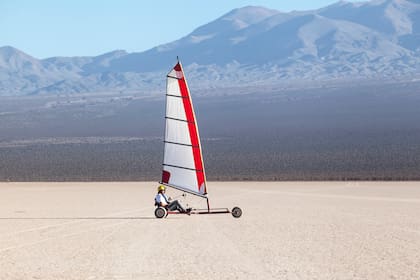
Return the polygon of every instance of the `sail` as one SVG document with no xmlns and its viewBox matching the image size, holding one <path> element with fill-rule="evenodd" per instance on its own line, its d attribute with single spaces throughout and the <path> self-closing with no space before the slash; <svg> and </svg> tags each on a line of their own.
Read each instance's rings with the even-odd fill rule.
<svg viewBox="0 0 420 280">
<path fill-rule="evenodd" d="M 206 188 L 206 181 L 200 141 L 196 119 L 191 98 L 185 77 L 179 61 L 172 70 L 167 75 L 166 108 L 165 119 L 164 154 L 162 176 L 161 183 L 176 188 L 199 195 L 204 195 L 207 193 Z"/>
</svg>

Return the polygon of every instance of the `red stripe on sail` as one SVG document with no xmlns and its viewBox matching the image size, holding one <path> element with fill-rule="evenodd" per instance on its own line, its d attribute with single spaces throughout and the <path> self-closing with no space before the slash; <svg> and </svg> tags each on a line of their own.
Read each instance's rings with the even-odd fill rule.
<svg viewBox="0 0 420 280">
<path fill-rule="evenodd" d="M 182 71 L 182 69 L 180 63 L 179 62 L 174 66 L 174 70 L 177 71 L 183 72 Z"/>
<path fill-rule="evenodd" d="M 163 170 L 162 173 L 162 178 L 161 182 L 164 183 L 169 183 L 170 175 L 171 175 L 169 171 Z"/>
<path fill-rule="evenodd" d="M 200 172 L 196 172 L 198 186 L 199 190 L 203 186 L 204 180 L 204 171 L 201 154 L 200 152 L 199 141 L 196 124 L 195 121 L 194 114 L 188 90 L 180 64 L 179 63 L 173 68 L 178 72 L 176 77 L 180 78 L 178 81 L 180 89 L 181 95 L 187 98 L 182 98 L 185 112 L 188 123 L 188 127 L 191 141 L 195 166 L 195 169 L 200 170 Z M 204 194 L 206 191 L 204 189 Z"/>
</svg>

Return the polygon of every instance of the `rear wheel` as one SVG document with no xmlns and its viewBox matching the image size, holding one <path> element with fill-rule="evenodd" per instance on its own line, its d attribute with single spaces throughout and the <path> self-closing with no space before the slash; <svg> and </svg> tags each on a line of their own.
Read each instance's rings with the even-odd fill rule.
<svg viewBox="0 0 420 280">
<path fill-rule="evenodd" d="M 166 217 L 167 213 L 167 210 L 166 209 L 162 207 L 159 207 L 155 209 L 155 213 L 154 213 L 156 218 L 161 218 Z"/>
<path fill-rule="evenodd" d="M 232 216 L 236 218 L 237 218 L 241 217 L 242 213 L 242 212 L 241 208 L 237 207 L 234 207 L 231 212 Z"/>
</svg>

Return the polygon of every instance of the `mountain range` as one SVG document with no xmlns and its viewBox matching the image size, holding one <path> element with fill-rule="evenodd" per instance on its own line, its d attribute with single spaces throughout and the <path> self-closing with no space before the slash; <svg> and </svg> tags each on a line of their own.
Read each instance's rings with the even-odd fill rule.
<svg viewBox="0 0 420 280">
<path fill-rule="evenodd" d="M 192 87 L 206 89 L 217 87 L 237 87 L 263 85 L 303 85 L 318 82 L 327 83 L 333 81 L 351 82 L 357 80 L 387 80 L 391 79 L 408 80 L 420 79 L 420 0 L 374 0 L 356 3 L 343 1 L 320 9 L 307 11 L 295 11 L 286 13 L 262 7 L 248 6 L 234 10 L 207 24 L 199 27 L 183 38 L 142 52 L 134 53 L 118 50 L 92 57 L 53 57 L 40 60 L 10 46 L 0 47 L 0 95 L 12 95 L 65 94 L 95 92 L 149 92 L 162 91 L 164 84 L 164 75 L 180 56 Z"/>
</svg>

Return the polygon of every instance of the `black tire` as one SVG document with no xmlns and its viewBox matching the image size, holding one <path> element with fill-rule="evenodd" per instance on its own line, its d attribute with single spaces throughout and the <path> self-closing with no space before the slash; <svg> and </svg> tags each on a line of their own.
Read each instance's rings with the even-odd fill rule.
<svg viewBox="0 0 420 280">
<path fill-rule="evenodd" d="M 154 215 L 155 213 L 155 217 L 161 219 L 159 218 L 163 218 L 167 216 L 167 210 L 165 208 L 161 207 L 157 207 L 155 210 Z"/>
<path fill-rule="evenodd" d="M 238 218 L 242 216 L 242 212 L 241 208 L 237 207 L 234 207 L 231 212 L 231 213 L 234 218 Z"/>
</svg>

